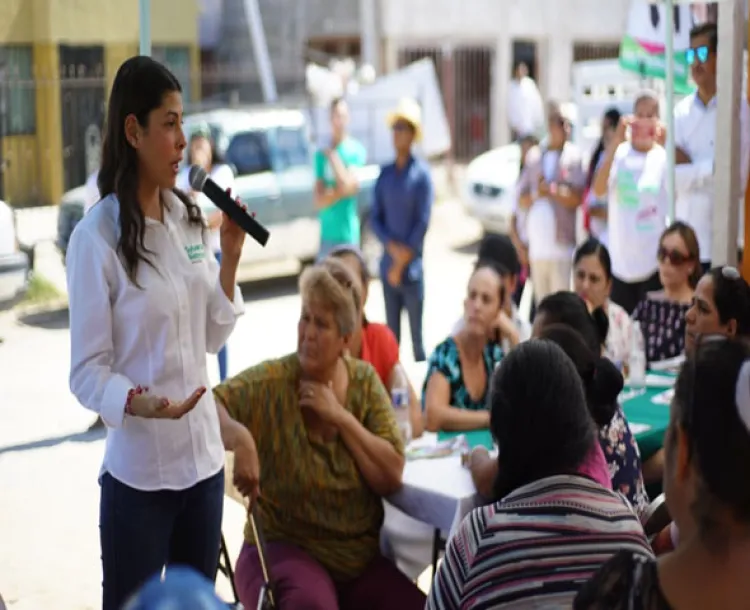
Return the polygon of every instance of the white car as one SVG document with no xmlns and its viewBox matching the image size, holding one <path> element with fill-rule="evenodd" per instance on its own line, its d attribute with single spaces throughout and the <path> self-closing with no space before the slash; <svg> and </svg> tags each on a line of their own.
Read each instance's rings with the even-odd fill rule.
<svg viewBox="0 0 750 610">
<path fill-rule="evenodd" d="M 519 144 L 513 143 L 481 154 L 469 163 L 466 169 L 464 203 L 469 215 L 478 220 L 486 233 L 510 234 L 511 223 L 516 203 L 516 185 L 520 174 L 521 151 Z"/>
<path fill-rule="evenodd" d="M 22 251 L 16 235 L 15 219 L 12 208 L 3 201 L 0 201 L 0 303 L 5 303 L 11 301 L 20 295 L 26 288 L 29 272 L 29 256 Z"/>
</svg>

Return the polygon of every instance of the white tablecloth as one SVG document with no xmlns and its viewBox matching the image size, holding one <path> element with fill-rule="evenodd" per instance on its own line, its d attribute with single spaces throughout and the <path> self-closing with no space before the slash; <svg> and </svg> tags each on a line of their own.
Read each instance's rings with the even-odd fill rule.
<svg viewBox="0 0 750 610">
<path fill-rule="evenodd" d="M 470 510 L 480 503 L 469 471 L 461 465 L 460 455 L 452 455 L 447 457 L 412 460 L 407 460 L 403 476 L 404 484 L 400 491 L 387 499 L 389 503 L 414 519 L 447 532 L 452 532 Z M 422 445 L 438 442 L 434 433 L 426 433 L 415 443 Z"/>
</svg>

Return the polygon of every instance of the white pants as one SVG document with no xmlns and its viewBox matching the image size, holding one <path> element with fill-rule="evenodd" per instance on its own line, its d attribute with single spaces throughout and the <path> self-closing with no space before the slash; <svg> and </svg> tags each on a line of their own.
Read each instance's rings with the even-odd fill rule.
<svg viewBox="0 0 750 610">
<path fill-rule="evenodd" d="M 534 298 L 537 305 L 548 295 L 561 291 L 567 291 L 571 289 L 572 260 L 568 258 L 564 259 L 552 260 L 530 260 L 531 278 Z"/>
</svg>

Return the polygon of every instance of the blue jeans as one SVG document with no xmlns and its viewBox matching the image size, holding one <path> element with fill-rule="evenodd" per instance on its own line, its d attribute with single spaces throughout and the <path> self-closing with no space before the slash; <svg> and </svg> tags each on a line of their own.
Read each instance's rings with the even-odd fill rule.
<svg viewBox="0 0 750 610">
<path fill-rule="evenodd" d="M 220 377 L 220 381 L 223 382 L 227 378 L 228 372 L 228 365 L 227 348 L 225 344 L 219 351 L 217 355 Z M 221 264 L 221 251 L 216 251 L 215 256 L 219 264 Z"/>
<path fill-rule="evenodd" d="M 217 572 L 223 511 L 224 474 L 223 470 L 185 490 L 142 491 L 129 487 L 105 472 L 101 479 L 100 522 L 100 537 L 103 572 L 103 610 L 119 610 L 125 602 L 150 577 L 161 572 L 165 564 L 190 566 L 213 581 Z"/>
<path fill-rule="evenodd" d="M 401 311 L 406 308 L 409 321 L 415 362 L 421 362 L 426 360 L 422 333 L 424 290 L 424 283 L 423 279 L 402 284 L 396 287 L 391 286 L 384 277 L 383 282 L 383 289 L 387 324 L 400 344 L 401 330 Z"/>
</svg>

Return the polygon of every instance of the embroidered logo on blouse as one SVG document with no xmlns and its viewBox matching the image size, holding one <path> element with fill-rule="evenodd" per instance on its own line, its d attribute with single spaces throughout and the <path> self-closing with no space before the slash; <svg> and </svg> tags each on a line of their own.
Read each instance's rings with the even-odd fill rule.
<svg viewBox="0 0 750 610">
<path fill-rule="evenodd" d="M 192 263 L 196 263 L 201 261 L 206 258 L 205 244 L 199 243 L 199 244 L 187 245 L 185 249 L 189 259 Z"/>
</svg>

